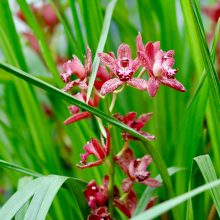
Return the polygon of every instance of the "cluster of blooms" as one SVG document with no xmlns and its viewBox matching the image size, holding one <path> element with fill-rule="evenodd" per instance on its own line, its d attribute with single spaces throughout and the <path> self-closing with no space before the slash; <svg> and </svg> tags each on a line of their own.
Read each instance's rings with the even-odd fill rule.
<svg viewBox="0 0 220 220">
<path fill-rule="evenodd" d="M 118 49 L 116 58 L 112 52 L 108 53 L 98 53 L 101 63 L 98 69 L 94 86 L 94 90 L 93 97 L 89 100 L 88 104 L 94 107 L 98 107 L 99 101 L 107 94 L 122 91 L 116 89 L 125 84 L 131 86 L 139 90 L 147 91 L 151 97 L 155 96 L 158 90 L 160 84 L 166 85 L 179 91 L 184 92 L 185 90 L 184 86 L 174 78 L 178 70 L 173 68 L 174 62 L 174 51 L 172 50 L 165 52 L 161 50 L 159 42 L 143 44 L 141 34 L 139 33 L 136 40 L 137 52 L 137 57 L 133 60 L 130 46 L 126 44 L 121 44 Z M 138 200 L 136 193 L 132 188 L 134 183 L 144 184 L 149 187 L 159 187 L 160 184 L 157 180 L 150 177 L 150 171 L 146 171 L 152 159 L 148 154 L 140 158 L 136 158 L 132 150 L 129 146 L 129 142 L 137 139 L 123 130 L 122 137 L 125 143 L 120 152 L 114 156 L 113 160 L 123 172 L 126 177 L 122 182 L 121 189 L 124 195 L 120 196 L 118 187 L 114 186 L 114 205 L 124 213 L 127 217 L 131 217 L 136 207 Z M 88 46 L 84 64 L 75 56 L 63 65 L 63 72 L 60 73 L 62 80 L 67 84 L 62 90 L 71 92 L 73 96 L 85 103 L 89 77 L 92 70 L 92 55 Z M 90 181 L 84 193 L 86 198 L 91 209 L 91 213 L 88 219 L 112 219 L 107 209 L 107 205 L 109 201 L 109 180 L 110 176 L 105 176 L 103 180 L 102 186 L 98 186 L 94 180 Z M 102 138 L 101 144 L 97 139 L 93 138 L 84 146 L 85 153 L 81 155 L 81 161 L 77 166 L 82 169 L 100 165 L 106 160 L 111 150 L 111 143 L 110 128 L 105 128 L 106 138 L 105 143 Z M 130 112 L 123 116 L 118 113 L 112 115 L 117 119 L 138 132 L 149 140 L 154 140 L 155 136 L 141 130 L 152 116 L 152 113 L 141 114 L 138 118 L 135 112 Z M 91 116 L 90 112 L 84 111 L 80 112 L 80 109 L 76 106 L 70 106 L 69 109 L 72 115 L 63 123 L 69 124 Z M 91 155 L 98 159 L 93 162 L 87 162 L 87 158 Z M 144 72 L 148 72 L 148 80 L 141 78 Z M 156 198 L 153 198 L 146 208 L 148 208 L 154 204 Z M 137 77 L 133 77 L 140 67 L 143 68 Z M 79 88 L 81 92 L 75 93 L 75 87 Z"/>
<path fill-rule="evenodd" d="M 44 32 L 48 45 L 51 42 L 55 29 L 59 23 L 59 21 L 53 9 L 49 3 L 43 3 L 40 5 L 30 4 L 30 7 L 41 28 Z M 35 35 L 30 31 L 23 31 L 22 34 L 29 44 L 32 50 L 39 55 L 40 58 L 42 58 L 42 55 L 40 51 L 40 47 L 37 39 Z M 67 59 L 57 54 L 55 58 L 58 67 L 60 67 Z M 17 11 L 17 17 L 23 22 L 27 24 L 25 17 L 21 11 Z"/>
<path fill-rule="evenodd" d="M 207 35 L 208 41 L 211 41 L 214 35 L 216 26 L 218 21 L 220 17 L 220 1 L 218 1 L 215 5 L 211 6 L 207 6 L 202 8 L 202 9 L 204 13 L 205 14 L 211 19 L 212 23 L 211 32 Z M 220 70 L 220 43 L 218 43 L 217 46 L 217 59 L 219 67 Z"/>
</svg>

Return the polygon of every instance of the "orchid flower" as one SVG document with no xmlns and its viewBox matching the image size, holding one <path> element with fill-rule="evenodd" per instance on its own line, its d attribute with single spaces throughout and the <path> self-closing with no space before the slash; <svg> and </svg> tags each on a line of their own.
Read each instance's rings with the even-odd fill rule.
<svg viewBox="0 0 220 220">
<path fill-rule="evenodd" d="M 107 176 L 106 175 L 103 179 L 103 184 L 102 186 L 98 186 L 94 180 L 90 181 L 87 186 L 86 191 L 85 189 L 84 194 L 88 202 L 89 207 L 93 209 L 97 208 L 98 207 L 105 206 L 107 202 L 108 198 L 108 191 L 109 177 Z"/>
<path fill-rule="evenodd" d="M 141 130 L 144 126 L 149 120 L 151 117 L 153 113 L 149 113 L 143 114 L 136 119 L 135 119 L 137 114 L 134 112 L 130 112 L 123 116 L 119 114 L 118 113 L 114 114 L 114 117 L 128 126 L 132 128 L 144 136 L 148 139 L 150 140 L 154 140 L 155 138 L 155 136 Z M 126 132 L 122 132 L 122 135 L 125 141 L 128 141 L 132 139 L 132 140 L 136 140 L 136 138 L 135 138 L 128 133 Z"/>
<path fill-rule="evenodd" d="M 151 157 L 147 155 L 139 159 L 140 158 L 137 159 L 135 158 L 132 150 L 128 148 L 125 148 L 120 154 L 114 157 L 114 159 L 116 163 L 128 177 L 129 178 L 124 179 L 122 185 L 122 189 L 125 193 L 126 192 L 130 191 L 132 186 L 134 182 L 138 182 L 139 183 L 144 184 L 150 187 L 158 187 L 161 185 L 160 184 L 156 179 L 150 178 L 150 172 L 146 170 L 146 169 L 152 161 Z"/>
<path fill-rule="evenodd" d="M 99 141 L 93 138 L 84 146 L 85 153 L 80 155 L 81 156 L 81 160 L 80 163 L 82 164 L 77 164 L 77 167 L 84 169 L 85 168 L 101 165 L 107 156 L 108 156 L 110 148 L 110 135 L 107 129 L 106 130 L 105 128 L 107 137 L 106 138 L 106 143 L 103 147 L 99 142 Z M 91 155 L 94 155 L 97 159 L 97 161 L 88 163 L 86 162 L 87 158 Z"/>
<path fill-rule="evenodd" d="M 156 43 L 149 42 L 145 45 L 143 44 L 141 35 L 139 32 L 137 39 L 136 38 L 137 50 L 137 54 L 139 61 L 145 68 L 148 72 L 149 73 L 149 77 L 147 89 L 149 93 L 150 96 L 155 96 L 159 87 L 160 84 L 166 85 L 179 91 L 184 92 L 186 91 L 183 85 L 178 81 L 174 78 L 174 77 L 178 70 L 177 69 L 173 69 L 174 62 L 174 51 L 172 50 L 165 52 L 161 50 L 160 49 L 160 42 L 154 42 Z"/>
<path fill-rule="evenodd" d="M 140 90 L 146 90 L 147 86 L 147 82 L 143 79 L 136 78 L 132 78 L 133 74 L 136 72 L 140 65 L 138 59 L 133 60 L 132 58 L 130 46 L 126 44 L 121 44 L 118 49 L 117 54 L 117 59 L 113 54 L 99 53 L 98 55 L 102 63 L 106 65 L 110 70 L 112 72 L 118 77 L 110 79 L 104 83 L 101 89 L 100 94 L 104 96 L 105 95 L 109 93 L 113 93 L 117 88 L 123 84 L 127 84 L 136 88 Z"/>
</svg>

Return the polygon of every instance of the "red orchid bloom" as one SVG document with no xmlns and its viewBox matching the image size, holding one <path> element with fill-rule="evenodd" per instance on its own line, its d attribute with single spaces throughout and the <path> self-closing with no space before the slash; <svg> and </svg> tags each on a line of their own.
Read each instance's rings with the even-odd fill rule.
<svg viewBox="0 0 220 220">
<path fill-rule="evenodd" d="M 108 190 L 109 178 L 108 176 L 104 176 L 103 180 L 103 184 L 102 186 L 98 186 L 94 180 L 90 181 L 87 186 L 86 191 L 85 189 L 84 194 L 88 202 L 89 207 L 93 209 L 95 209 L 99 207 L 105 206 L 107 202 L 108 198 Z"/>
<path fill-rule="evenodd" d="M 124 179 L 122 185 L 122 190 L 125 192 L 129 192 L 134 182 L 138 182 L 139 183 L 144 184 L 150 187 L 158 187 L 161 185 L 160 184 L 156 179 L 150 178 L 150 172 L 145 170 L 146 169 L 152 161 L 151 157 L 147 155 L 139 159 L 135 158 L 132 150 L 128 148 L 126 148 L 118 155 L 114 157 L 115 161 L 122 170 L 128 177 L 129 178 Z"/>
<path fill-rule="evenodd" d="M 186 91 L 183 85 L 178 81 L 174 78 L 175 74 L 177 73 L 177 69 L 173 69 L 174 62 L 174 51 L 172 50 L 165 52 L 161 50 L 160 49 L 160 42 L 156 42 L 154 43 L 150 42 L 145 45 L 143 44 L 141 35 L 139 32 L 137 39 L 136 38 L 137 49 L 137 53 L 139 61 L 145 68 L 148 72 L 149 73 L 149 77 L 147 89 L 149 93 L 150 96 L 155 96 L 159 87 L 160 83 L 170 87 L 182 92 Z"/>
<path fill-rule="evenodd" d="M 148 139 L 150 140 L 154 140 L 155 138 L 155 136 L 141 130 L 144 126 L 149 120 L 151 117 L 153 113 L 149 113 L 143 114 L 136 119 L 135 119 L 137 114 L 134 112 L 130 112 L 123 116 L 119 114 L 118 113 L 114 114 L 114 117 L 128 126 L 132 128 L 138 132 L 143 135 Z M 122 135 L 125 141 L 128 141 L 132 139 L 132 140 L 136 140 L 136 138 L 130 135 L 130 134 L 126 132 L 122 132 Z"/>
<path fill-rule="evenodd" d="M 93 210 L 92 211 L 92 212 L 88 217 L 87 219 L 90 220 L 112 220 L 111 216 L 110 218 L 110 213 L 108 213 L 107 208 L 108 207 L 100 207 L 100 208 Z"/>
<path fill-rule="evenodd" d="M 138 59 L 133 60 L 132 57 L 130 46 L 126 44 L 121 44 L 118 49 L 117 54 L 117 59 L 115 58 L 113 54 L 99 53 L 99 57 L 103 64 L 105 64 L 110 70 L 112 72 L 118 77 L 110 79 L 104 83 L 101 89 L 100 94 L 104 96 L 105 95 L 109 93 L 113 93 L 117 88 L 123 84 L 127 84 L 136 88 L 140 90 L 146 90 L 147 86 L 147 82 L 145 80 L 137 78 L 132 78 L 133 74 L 136 72 L 140 65 Z"/>
<path fill-rule="evenodd" d="M 85 153 L 80 155 L 81 156 L 81 160 L 80 163 L 82 164 L 78 164 L 77 167 L 84 169 L 85 168 L 101 165 L 107 156 L 108 156 L 110 148 L 110 135 L 107 129 L 105 129 L 107 137 L 106 138 L 106 144 L 100 144 L 99 141 L 93 138 L 84 146 Z M 97 159 L 97 161 L 88 163 L 86 162 L 87 158 L 91 155 L 94 155 Z"/>
</svg>

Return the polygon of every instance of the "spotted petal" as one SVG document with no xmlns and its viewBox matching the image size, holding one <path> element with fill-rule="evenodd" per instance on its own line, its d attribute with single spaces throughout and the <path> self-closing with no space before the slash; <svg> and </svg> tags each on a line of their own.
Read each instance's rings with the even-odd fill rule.
<svg viewBox="0 0 220 220">
<path fill-rule="evenodd" d="M 85 111 L 86 112 L 81 112 L 73 115 L 68 118 L 64 121 L 64 124 L 67 125 L 73 123 L 82 119 L 84 119 L 90 117 L 91 114 L 89 112 Z"/>
<path fill-rule="evenodd" d="M 102 63 L 108 67 L 109 67 L 109 69 L 113 72 L 115 72 L 115 59 L 111 56 L 109 54 L 103 53 L 98 53 L 98 55 Z"/>
<path fill-rule="evenodd" d="M 131 49 L 129 45 L 125 44 L 121 44 L 118 49 L 117 53 L 118 59 L 121 59 L 125 57 L 129 59 L 130 59 L 132 58 Z"/>
<path fill-rule="evenodd" d="M 144 52 L 145 48 L 143 42 L 142 41 L 142 37 L 140 32 L 139 31 L 137 38 L 136 37 L 136 42 L 137 52 L 140 51 Z"/>
<path fill-rule="evenodd" d="M 153 97 L 155 96 L 159 87 L 159 83 L 160 84 L 158 80 L 154 77 L 153 76 L 149 78 L 148 83 L 148 89 L 147 89 L 150 96 Z"/>
<path fill-rule="evenodd" d="M 127 84 L 131 86 L 137 88 L 135 89 L 144 90 L 142 91 L 147 90 L 147 88 L 148 84 L 146 80 L 138 78 L 132 78 L 131 80 L 127 81 Z"/>
<path fill-rule="evenodd" d="M 124 83 L 117 78 L 112 78 L 114 79 L 111 79 L 107 81 L 102 85 L 101 89 L 100 94 L 104 96 L 105 95 L 109 93 L 113 93 L 117 88 L 123 84 Z"/>
<path fill-rule="evenodd" d="M 186 90 L 182 84 L 178 81 L 175 79 L 171 78 L 171 79 L 164 77 L 160 79 L 160 82 L 165 85 L 175 89 L 176 90 L 180 91 L 181 92 L 185 92 Z"/>
</svg>

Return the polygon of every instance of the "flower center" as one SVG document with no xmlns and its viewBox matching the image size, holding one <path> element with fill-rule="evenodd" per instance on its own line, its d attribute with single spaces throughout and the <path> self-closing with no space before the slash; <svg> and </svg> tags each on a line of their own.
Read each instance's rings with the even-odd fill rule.
<svg viewBox="0 0 220 220">
<path fill-rule="evenodd" d="M 123 57 L 120 61 L 120 63 L 121 67 L 125 68 L 129 66 L 129 59 L 127 57 Z"/>
</svg>

